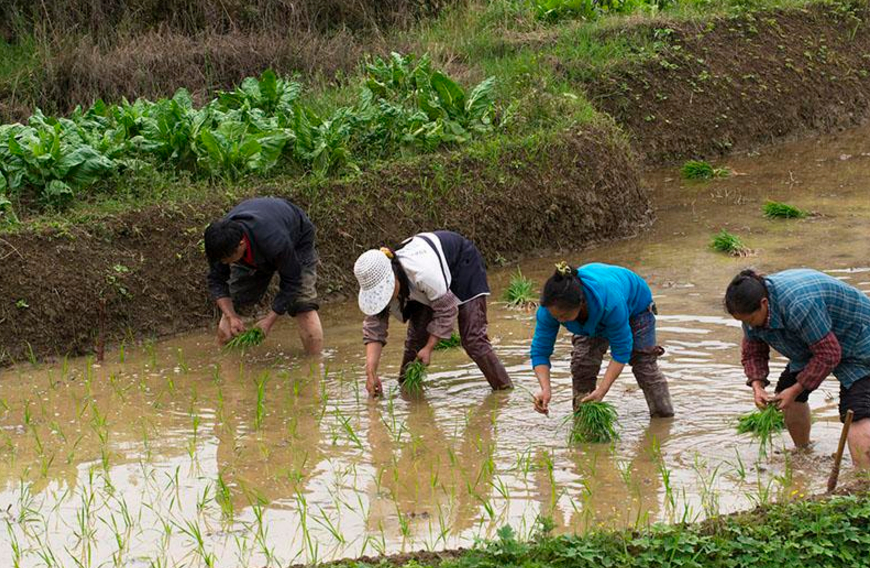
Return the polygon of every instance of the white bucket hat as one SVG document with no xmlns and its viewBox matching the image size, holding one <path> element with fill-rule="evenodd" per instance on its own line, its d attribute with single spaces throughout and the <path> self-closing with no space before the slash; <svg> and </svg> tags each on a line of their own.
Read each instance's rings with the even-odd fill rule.
<svg viewBox="0 0 870 568">
<path fill-rule="evenodd" d="M 355 263 L 354 272 L 360 286 L 358 301 L 361 311 L 367 315 L 376 315 L 383 311 L 391 302 L 395 287 L 395 277 L 390 260 L 384 252 L 373 248 L 359 256 Z"/>
</svg>

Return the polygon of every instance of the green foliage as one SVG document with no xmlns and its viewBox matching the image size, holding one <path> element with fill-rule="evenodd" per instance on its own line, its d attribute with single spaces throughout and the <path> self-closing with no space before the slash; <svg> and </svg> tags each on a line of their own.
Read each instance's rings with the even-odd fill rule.
<svg viewBox="0 0 870 568">
<path fill-rule="evenodd" d="M 689 180 L 707 180 L 715 178 L 728 177 L 731 172 L 726 168 L 715 168 L 706 161 L 694 160 L 688 160 L 681 168 L 680 172 L 682 177 Z"/>
<path fill-rule="evenodd" d="M 735 256 L 744 256 L 748 254 L 750 250 L 737 235 L 732 234 L 725 230 L 713 236 L 711 246 L 716 252 L 723 252 Z"/>
<path fill-rule="evenodd" d="M 429 561 L 422 558 L 408 561 L 403 567 L 481 568 L 521 567 L 525 568 L 592 567 L 646 568 L 661 567 L 706 568 L 775 568 L 783 566 L 810 566 L 843 567 L 863 566 L 870 555 L 870 497 L 863 492 L 856 495 L 833 497 L 829 499 L 798 501 L 766 507 L 753 512 L 716 518 L 715 522 L 671 525 L 656 524 L 645 528 L 609 532 L 594 530 L 579 534 L 552 536 L 544 532 L 533 535 L 530 541 L 519 540 L 511 527 L 502 527 L 495 540 L 479 544 L 456 557 Z M 373 565 L 362 562 L 347 562 L 338 565 L 361 568 Z"/>
<path fill-rule="evenodd" d="M 627 14 L 643 7 L 648 7 L 655 10 L 660 10 L 671 4 L 673 0 L 532 0 L 534 11 L 537 18 L 543 20 L 553 21 L 570 18 L 576 18 L 588 20 L 592 20 L 606 14 Z"/>
<path fill-rule="evenodd" d="M 536 298 L 534 291 L 534 283 L 523 275 L 519 267 L 514 275 L 511 276 L 510 282 L 508 287 L 503 294 L 503 299 L 512 307 L 524 308 L 534 305 Z"/>
<path fill-rule="evenodd" d="M 618 415 L 615 408 L 612 404 L 605 402 L 590 401 L 581 404 L 572 417 L 573 421 L 569 436 L 569 444 L 610 442 L 619 439 L 619 434 L 616 428 Z"/>
<path fill-rule="evenodd" d="M 406 366 L 404 372 L 404 378 L 401 386 L 404 391 L 411 394 L 419 394 L 424 388 L 424 382 L 427 372 L 426 367 L 421 361 L 416 360 Z"/>
<path fill-rule="evenodd" d="M 262 329 L 258 327 L 254 327 L 233 337 L 225 346 L 228 349 L 245 349 L 262 344 L 266 336 Z"/>
<path fill-rule="evenodd" d="M 763 205 L 762 209 L 765 216 L 769 218 L 782 218 L 786 219 L 797 218 L 804 218 L 808 216 L 809 212 L 784 203 L 772 201 L 768 201 Z"/>
<path fill-rule="evenodd" d="M 88 109 L 77 108 L 69 118 L 50 118 L 38 111 L 24 124 L 0 125 L 0 211 L 8 218 L 12 197 L 29 193 L 47 207 L 64 208 L 85 191 L 102 185 L 109 190 L 107 181 L 132 169 L 186 171 L 196 176 L 235 179 L 251 174 L 263 174 L 280 165 L 320 176 L 345 170 L 356 171 L 361 159 L 374 160 L 405 153 L 430 152 L 447 145 L 463 144 L 492 130 L 494 78 L 489 78 L 467 91 L 431 65 L 429 58 L 393 54 L 388 60 L 374 59 L 368 64 L 356 102 L 322 114 L 300 100 L 301 85 L 267 71 L 259 78 L 247 78 L 233 91 L 221 92 L 207 105 L 196 109 L 189 93 L 182 88 L 171 98 L 153 102 L 142 99 L 110 106 L 98 100 Z"/>
<path fill-rule="evenodd" d="M 737 432 L 741 434 L 746 433 L 750 433 L 759 443 L 763 453 L 771 443 L 774 434 L 781 432 L 785 428 L 784 415 L 774 404 L 770 404 L 760 411 L 757 410 L 739 417 L 737 427 Z"/>
<path fill-rule="evenodd" d="M 455 348 L 461 346 L 461 339 L 458 333 L 453 332 L 449 338 L 439 340 L 436 344 L 434 348 L 436 350 L 446 350 Z"/>
</svg>

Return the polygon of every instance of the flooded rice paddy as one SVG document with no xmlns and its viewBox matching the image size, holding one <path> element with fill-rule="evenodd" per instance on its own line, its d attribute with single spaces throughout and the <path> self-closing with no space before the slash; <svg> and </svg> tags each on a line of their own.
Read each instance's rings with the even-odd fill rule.
<svg viewBox="0 0 870 568">
<path fill-rule="evenodd" d="M 274 566 L 395 552 L 466 547 L 509 523 L 521 534 L 530 534 L 539 515 L 552 518 L 558 531 L 644 526 L 655 521 L 689 521 L 822 490 L 839 434 L 836 381 L 829 379 L 811 398 L 814 446 L 808 453 L 794 453 L 785 435 L 765 457 L 748 437 L 735 434 L 735 417 L 754 408 L 739 362 L 740 327 L 723 312 L 720 299 L 731 276 L 747 264 L 769 272 L 799 265 L 822 269 L 870 292 L 870 128 L 833 136 L 774 148 L 726 162 L 739 175 L 707 183 L 683 183 L 673 169 L 648 175 L 658 222 L 639 238 L 522 262 L 523 273 L 542 284 L 556 260 L 610 262 L 629 266 L 650 281 L 659 309 L 659 341 L 667 350 L 660 363 L 670 382 L 677 417 L 650 421 L 642 394 L 627 369 L 606 398 L 619 409 L 621 440 L 613 445 L 567 446 L 570 389 L 568 334 L 562 334 L 554 359 L 554 394 L 549 418 L 532 412 L 531 395 L 538 386 L 527 361 L 534 314 L 490 303 L 490 334 L 518 389 L 492 394 L 476 367 L 460 349 L 435 353 L 424 395 L 412 399 L 394 389 L 403 329 L 395 321 L 381 367 L 388 396 L 375 402 L 365 398 L 360 316 L 353 302 L 329 305 L 322 311 L 328 349 L 321 361 L 302 358 L 292 321 L 282 321 L 263 346 L 246 354 L 221 352 L 209 331 L 161 342 L 132 343 L 108 353 L 102 364 L 86 358 L 41 365 L 24 364 L 0 372 L 0 566 Z M 735 259 L 710 251 L 710 235 L 724 228 L 741 236 L 755 254 Z M 803 221 L 765 220 L 759 208 L 770 198 L 819 213 Z M 515 267 L 492 268 L 490 278 L 497 299 Z M 785 365 L 777 358 L 773 374 Z M 851 475 L 847 454 L 844 477 Z"/>
</svg>

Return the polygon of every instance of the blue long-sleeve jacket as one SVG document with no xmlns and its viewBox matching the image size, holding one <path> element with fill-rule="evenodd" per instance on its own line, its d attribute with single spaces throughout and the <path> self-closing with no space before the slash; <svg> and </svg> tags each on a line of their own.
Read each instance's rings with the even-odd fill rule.
<svg viewBox="0 0 870 568">
<path fill-rule="evenodd" d="M 612 358 L 619 363 L 628 364 L 633 346 L 632 332 L 629 322 L 630 318 L 647 310 L 652 302 L 652 294 L 648 285 L 642 278 L 627 268 L 599 263 L 590 263 L 577 269 L 586 298 L 588 317 L 584 323 L 575 320 L 560 324 L 543 306 L 537 309 L 535 331 L 531 346 L 531 366 L 549 365 L 556 338 L 561 324 L 574 334 L 609 339 Z"/>
</svg>

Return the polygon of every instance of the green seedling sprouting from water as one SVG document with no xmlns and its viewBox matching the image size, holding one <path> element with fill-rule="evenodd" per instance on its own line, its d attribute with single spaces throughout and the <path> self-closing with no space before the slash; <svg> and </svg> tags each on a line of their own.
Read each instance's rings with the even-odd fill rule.
<svg viewBox="0 0 870 568">
<path fill-rule="evenodd" d="M 785 203 L 772 201 L 768 201 L 761 207 L 765 217 L 783 219 L 799 219 L 809 217 L 809 212 Z"/>
<path fill-rule="evenodd" d="M 718 252 L 722 252 L 737 257 L 747 256 L 751 251 L 738 236 L 730 233 L 724 229 L 717 234 L 713 236 L 711 243 L 711 248 Z"/>
<path fill-rule="evenodd" d="M 534 306 L 536 302 L 536 297 L 534 291 L 534 283 L 523 275 L 519 267 L 516 273 L 512 276 L 509 284 L 503 296 L 504 301 L 511 307 L 518 308 L 528 308 Z"/>
<path fill-rule="evenodd" d="M 581 404 L 577 410 L 569 419 L 573 419 L 572 427 L 569 434 L 569 444 L 588 443 L 597 443 L 614 441 L 619 439 L 619 435 L 616 429 L 618 415 L 614 407 L 610 403 L 592 401 Z"/>
<path fill-rule="evenodd" d="M 255 327 L 237 335 L 227 342 L 225 347 L 228 349 L 245 349 L 258 346 L 265 340 L 265 333 L 260 327 Z"/>
</svg>

